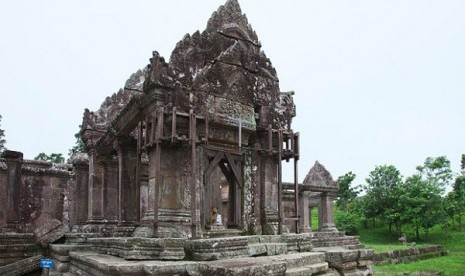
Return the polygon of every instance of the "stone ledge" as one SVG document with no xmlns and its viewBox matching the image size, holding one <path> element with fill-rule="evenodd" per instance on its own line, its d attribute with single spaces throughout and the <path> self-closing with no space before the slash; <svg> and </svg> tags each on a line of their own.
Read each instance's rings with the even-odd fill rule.
<svg viewBox="0 0 465 276">
<path fill-rule="evenodd" d="M 248 247 L 248 239 L 245 237 L 232 237 L 228 238 L 221 238 L 205 239 L 193 240 L 189 241 L 188 249 L 189 255 L 193 260 L 201 261 L 214 260 L 224 259 L 229 258 L 234 258 L 248 256 L 249 252 Z"/>
<path fill-rule="evenodd" d="M 93 249 L 100 253 L 116 256 L 129 260 L 182 260 L 185 256 L 184 248 L 186 245 L 186 239 L 168 238 L 161 239 L 157 238 L 139 238 L 135 237 L 123 238 L 89 238 L 86 243 L 94 248 Z"/>
<path fill-rule="evenodd" d="M 427 245 L 427 246 L 415 248 L 409 248 L 378 253 L 373 255 L 373 261 L 375 265 L 382 265 L 398 263 L 416 261 L 422 259 L 426 259 L 444 256 L 448 254 L 446 250 L 442 246 L 438 245 Z"/>
</svg>

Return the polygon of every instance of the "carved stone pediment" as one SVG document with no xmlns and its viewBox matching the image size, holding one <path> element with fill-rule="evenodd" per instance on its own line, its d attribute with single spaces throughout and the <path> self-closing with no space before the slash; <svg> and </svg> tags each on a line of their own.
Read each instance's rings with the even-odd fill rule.
<svg viewBox="0 0 465 276">
<path fill-rule="evenodd" d="M 327 169 L 323 165 L 316 161 L 314 166 L 310 170 L 306 176 L 303 182 L 304 185 L 308 185 L 311 191 L 324 192 L 336 192 L 339 190 L 339 186 L 338 182 L 334 181 L 331 175 Z"/>
</svg>

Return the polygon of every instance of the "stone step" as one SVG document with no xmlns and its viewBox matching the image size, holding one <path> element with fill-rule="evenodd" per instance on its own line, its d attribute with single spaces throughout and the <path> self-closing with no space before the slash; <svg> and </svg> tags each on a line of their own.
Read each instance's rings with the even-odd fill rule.
<svg viewBox="0 0 465 276">
<path fill-rule="evenodd" d="M 248 243 L 248 239 L 245 237 L 238 236 L 240 237 L 211 238 L 209 239 L 202 239 L 192 240 L 188 243 L 190 259 L 201 261 L 216 260 L 249 256 Z"/>
<path fill-rule="evenodd" d="M 33 233 L 0 233 L 0 245 L 17 244 L 34 244 L 35 242 L 35 238 Z"/>
<path fill-rule="evenodd" d="M 325 261 L 324 263 L 319 263 L 306 266 L 302 267 L 290 268 L 287 269 L 285 275 L 288 276 L 302 276 L 313 275 L 328 270 L 328 265 Z"/>
<path fill-rule="evenodd" d="M 28 258 L 33 256 L 38 255 L 43 253 L 43 249 L 39 245 L 35 244 L 9 244 L 5 245 L 0 245 L 0 266 L 6 265 L 12 263 L 19 261 L 25 258 Z"/>
<path fill-rule="evenodd" d="M 219 230 L 213 230 L 205 231 L 204 236 L 206 238 L 213 238 L 226 237 L 230 237 L 241 236 L 243 232 L 242 230 L 234 229 L 223 229 Z"/>
<path fill-rule="evenodd" d="M 344 232 L 340 231 L 329 232 L 321 231 L 314 231 L 316 232 L 311 232 L 313 233 L 313 237 L 317 238 L 322 237 L 341 237 L 345 236 Z"/>
<path fill-rule="evenodd" d="M 308 274 L 294 274 L 297 275 L 312 275 L 307 272 L 315 273 L 319 271 L 325 271 L 328 266 L 324 260 L 325 256 L 324 253 L 314 252 L 304 252 L 271 256 L 253 257 L 221 260 L 210 262 L 204 262 L 200 267 L 204 269 L 200 271 L 202 275 L 283 275 L 287 271 L 307 273 Z"/>
<path fill-rule="evenodd" d="M 320 252 L 305 252 L 301 253 L 295 253 L 279 255 L 267 257 L 269 261 L 286 261 L 288 268 L 295 268 L 313 265 L 316 264 L 325 263 L 325 254 Z M 265 256 L 261 258 L 266 258 Z"/>
</svg>

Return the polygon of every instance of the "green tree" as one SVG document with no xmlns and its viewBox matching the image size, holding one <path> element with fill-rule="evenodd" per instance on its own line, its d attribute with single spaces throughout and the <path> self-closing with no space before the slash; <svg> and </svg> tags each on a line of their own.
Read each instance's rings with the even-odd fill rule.
<svg viewBox="0 0 465 276">
<path fill-rule="evenodd" d="M 460 230 L 463 230 L 462 217 L 465 212 L 465 154 L 462 154 L 461 163 L 461 167 L 460 174 L 456 177 L 453 185 L 453 189 L 451 193 L 451 197 L 453 198 L 455 209 L 455 214 L 456 214 L 458 218 L 459 226 Z"/>
<path fill-rule="evenodd" d="M 440 156 L 435 158 L 431 157 L 426 158 L 424 164 L 416 168 L 420 175 L 422 179 L 426 180 L 432 185 L 437 186 L 440 190 L 441 194 L 444 193 L 446 187 L 450 185 L 450 181 L 451 181 L 453 177 L 450 162 L 446 156 Z"/>
<path fill-rule="evenodd" d="M 65 159 L 62 155 L 61 153 L 53 153 L 49 155 L 46 154 L 42 152 L 43 153 L 39 153 L 34 159 L 35 160 L 46 161 L 59 164 L 62 163 L 64 163 Z"/>
<path fill-rule="evenodd" d="M 435 183 L 422 178 L 422 175 L 417 174 L 407 178 L 400 194 L 401 218 L 404 223 L 409 223 L 415 228 L 416 238 L 418 241 L 420 238 L 420 234 L 419 230 L 422 228 L 426 231 L 426 235 L 428 234 L 428 230 L 438 223 L 440 223 L 442 218 L 444 218 L 443 198 L 441 196 L 441 187 Z"/>
<path fill-rule="evenodd" d="M 341 209 L 342 210 L 347 210 L 348 206 L 348 204 L 354 200 L 357 196 L 359 191 L 358 192 L 358 187 L 352 187 L 352 185 L 351 185 L 353 181 L 356 177 L 356 175 L 350 171 L 342 176 L 339 177 L 337 181 L 338 182 L 340 187 L 337 196 L 336 204 L 337 208 Z"/>
<path fill-rule="evenodd" d="M 74 135 L 75 139 L 76 137 L 75 145 L 70 149 L 68 153 L 69 157 L 70 157 L 77 152 L 84 152 L 85 150 L 85 145 L 81 137 L 80 132 L 79 132 Z M 81 127 L 80 125 L 79 127 Z"/>
<path fill-rule="evenodd" d="M 0 114 L 0 157 L 1 155 L 6 148 L 5 149 L 6 140 L 4 139 L 5 135 L 5 131 L 1 128 L 1 121 L 2 117 Z"/>
<path fill-rule="evenodd" d="M 370 172 L 369 176 L 366 180 L 367 184 L 365 187 L 366 195 L 364 200 L 366 209 L 365 216 L 372 219 L 374 221 L 378 217 L 389 224 L 389 231 L 392 232 L 392 225 L 394 224 L 399 232 L 401 228 L 401 216 L 399 208 L 399 200 L 400 188 L 403 183 L 402 181 L 402 177 L 398 169 L 392 165 L 384 165 L 380 166 L 376 166 L 374 170 Z"/>
</svg>

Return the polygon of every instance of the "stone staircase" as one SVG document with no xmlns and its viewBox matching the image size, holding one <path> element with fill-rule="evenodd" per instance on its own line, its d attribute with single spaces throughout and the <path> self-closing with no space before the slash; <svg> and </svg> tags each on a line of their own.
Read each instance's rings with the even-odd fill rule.
<svg viewBox="0 0 465 276">
<path fill-rule="evenodd" d="M 41 255 L 43 252 L 42 248 L 37 244 L 36 245 L 34 234 L 30 233 L 0 233 L 0 267 L 9 264 L 28 258 L 32 257 L 36 255 Z"/>
<path fill-rule="evenodd" d="M 39 265 L 39 261 L 44 257 L 41 255 L 37 255 L 35 256 L 34 256 L 17 261 L 4 266 L 0 266 L 0 275 L 16 276 L 17 275 L 29 275 L 33 272 L 37 272 L 37 276 L 40 270 Z"/>
</svg>

